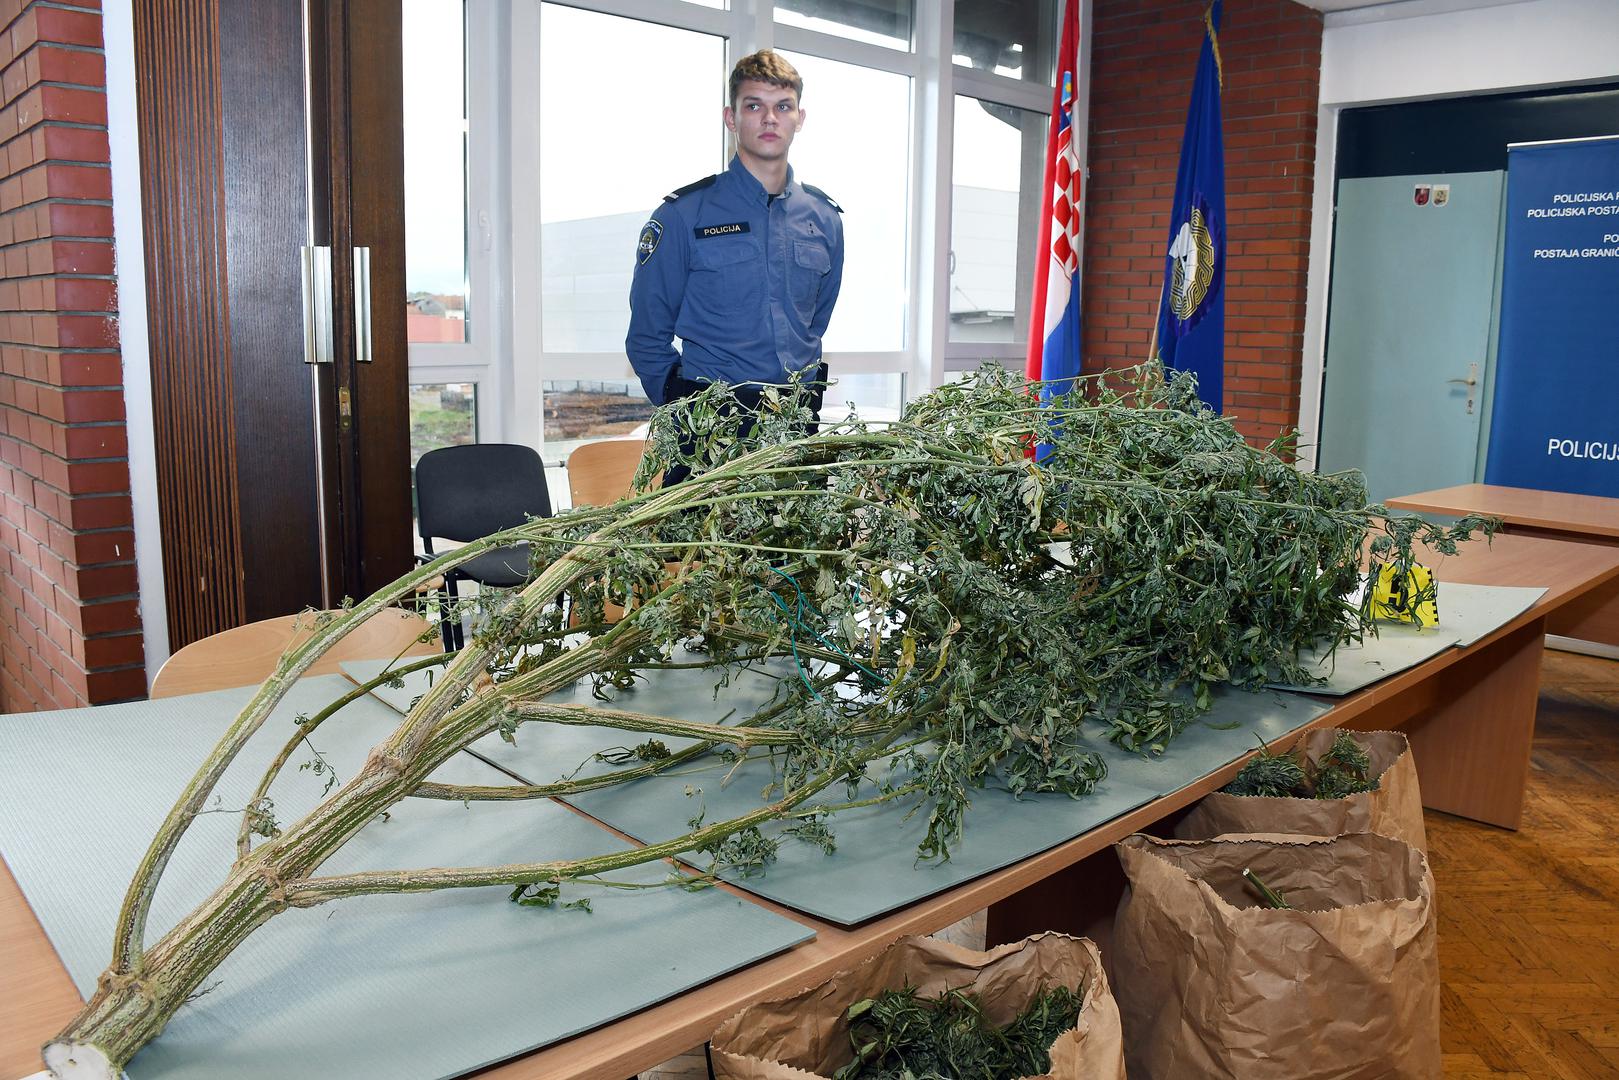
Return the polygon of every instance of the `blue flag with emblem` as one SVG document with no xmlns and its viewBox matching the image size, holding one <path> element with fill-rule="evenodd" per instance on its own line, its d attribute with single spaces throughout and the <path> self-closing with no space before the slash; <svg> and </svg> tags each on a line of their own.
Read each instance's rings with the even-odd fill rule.
<svg viewBox="0 0 1619 1080">
<path fill-rule="evenodd" d="M 1164 280 L 1151 354 L 1168 367 L 1196 374 L 1200 399 L 1219 412 L 1223 404 L 1224 274 L 1227 241 L 1221 120 L 1221 76 L 1218 37 L 1222 0 L 1214 0 L 1204 14 L 1204 34 L 1184 132 L 1169 231 Z"/>
</svg>

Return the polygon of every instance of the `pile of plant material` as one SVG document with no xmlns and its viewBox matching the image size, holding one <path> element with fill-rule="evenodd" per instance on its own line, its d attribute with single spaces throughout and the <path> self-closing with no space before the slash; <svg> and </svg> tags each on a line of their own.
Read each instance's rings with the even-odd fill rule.
<svg viewBox="0 0 1619 1080">
<path fill-rule="evenodd" d="M 832 848 L 836 810 L 902 800 L 927 823 L 921 858 L 948 858 L 976 789 L 992 781 L 1014 791 L 1087 795 L 1106 771 L 1092 739 L 1159 754 L 1209 706 L 1214 686 L 1311 681 L 1299 652 L 1354 640 L 1370 627 L 1369 610 L 1347 605 L 1364 559 L 1409 563 L 1415 542 L 1449 553 L 1481 523 L 1440 526 L 1368 505 L 1360 474 L 1301 473 L 1276 453 L 1249 446 L 1230 422 L 1199 403 L 1192 379 L 1153 368 L 1086 381 L 1042 404 L 1038 387 L 993 365 L 913 401 L 894 424 L 829 421 L 808 438 L 809 396 L 796 387 L 763 389 L 757 414 L 739 411 L 729 389 L 717 385 L 659 414 L 640 476 L 646 489 L 618 503 L 528 522 L 441 556 L 368 598 L 321 617 L 315 632 L 288 653 L 209 753 L 141 859 L 115 928 L 110 966 L 89 1003 L 46 1053 L 48 1065 L 111 1077 L 246 936 L 280 912 L 362 895 L 505 885 L 516 899 L 544 903 L 631 864 L 683 855 L 715 872 L 763 870 L 784 840 Z M 484 602 L 481 628 L 458 654 L 397 665 L 378 684 L 427 664 L 445 669 L 361 768 L 297 822 L 277 817 L 274 779 L 341 704 L 299 721 L 244 812 L 233 864 L 217 890 L 155 942 L 147 942 L 147 916 L 168 860 L 227 769 L 299 677 L 335 644 L 388 605 L 407 604 L 440 575 L 492 549 L 522 543 L 533 553 L 530 582 Z M 627 853 L 489 866 L 470 850 L 464 866 L 320 875 L 331 855 L 406 797 L 480 802 L 566 795 L 680 769 L 703 757 L 769 759 L 775 779 L 754 810 Z M 466 788 L 427 779 L 449 757 L 491 733 L 517 740 L 534 723 L 615 727 L 632 750 L 609 775 L 575 778 L 559 760 L 554 783 Z M 663 667 L 707 668 L 717 688 L 762 665 L 790 671 L 771 702 L 724 725 L 546 700 L 579 680 L 623 688 Z M 660 490 L 649 479 L 682 464 L 693 477 Z M 696 742 L 671 754 L 652 753 L 669 736 Z M 1050 448 L 1038 463 L 1025 453 L 1036 438 Z"/>
<path fill-rule="evenodd" d="M 855 1059 L 834 1074 L 834 1080 L 996 1080 L 1043 1075 L 1050 1071 L 1050 1047 L 1059 1035 L 1075 1026 L 1083 1006 L 1083 993 L 1061 986 L 1041 990 L 1009 1024 L 999 1028 L 986 1019 L 979 997 L 965 989 L 952 989 L 933 999 L 918 998 L 915 988 L 908 986 L 859 1001 L 846 1011 Z"/>
<path fill-rule="evenodd" d="M 1312 763 L 1296 752 L 1273 754 L 1265 746 L 1245 765 L 1232 782 L 1222 789 L 1225 793 L 1241 796 L 1304 798 L 1323 800 L 1340 798 L 1378 789 L 1379 778 L 1371 774 L 1371 762 L 1368 753 L 1349 732 L 1339 732 L 1326 754 Z"/>
</svg>

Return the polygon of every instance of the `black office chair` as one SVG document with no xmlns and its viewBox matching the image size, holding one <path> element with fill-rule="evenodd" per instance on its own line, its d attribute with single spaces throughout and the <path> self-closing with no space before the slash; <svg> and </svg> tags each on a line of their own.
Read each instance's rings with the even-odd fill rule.
<svg viewBox="0 0 1619 1080">
<path fill-rule="evenodd" d="M 417 462 L 415 473 L 419 531 L 428 561 L 433 557 L 433 537 L 465 543 L 552 513 L 544 467 L 539 455 L 527 445 L 483 443 L 445 447 L 430 451 Z M 457 581 L 469 580 L 488 587 L 511 588 L 527 581 L 531 557 L 527 543 L 488 551 L 446 573 L 439 603 L 445 651 L 459 650 L 465 643 L 460 617 L 451 607 L 458 597 Z"/>
</svg>

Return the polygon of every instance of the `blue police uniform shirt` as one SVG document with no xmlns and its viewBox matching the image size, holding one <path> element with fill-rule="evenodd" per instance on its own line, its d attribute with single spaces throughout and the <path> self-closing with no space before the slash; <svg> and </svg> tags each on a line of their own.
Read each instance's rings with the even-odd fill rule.
<svg viewBox="0 0 1619 1080">
<path fill-rule="evenodd" d="M 839 207 L 821 192 L 795 182 L 790 166 L 784 193 L 772 197 L 735 156 L 726 171 L 667 196 L 640 233 L 630 297 L 631 315 L 625 349 L 650 401 L 663 405 L 668 372 L 678 363 L 684 379 L 781 383 L 792 373 L 815 368 L 822 356 L 822 339 L 841 286 L 843 239 Z"/>
</svg>

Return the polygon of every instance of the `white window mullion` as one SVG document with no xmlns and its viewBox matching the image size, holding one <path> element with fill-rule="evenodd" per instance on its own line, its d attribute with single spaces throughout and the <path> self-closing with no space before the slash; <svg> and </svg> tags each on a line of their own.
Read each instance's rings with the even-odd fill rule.
<svg viewBox="0 0 1619 1080">
<path fill-rule="evenodd" d="M 721 36 L 729 35 L 734 24 L 730 12 L 679 0 L 547 0 L 547 2 L 561 2 L 565 6 Z M 519 4 L 536 3 L 539 0 L 517 0 Z"/>
<path fill-rule="evenodd" d="M 915 54 L 793 25 L 773 24 L 774 48 L 813 55 L 819 57 L 914 77 L 918 72 L 920 64 L 919 57 Z"/>
<path fill-rule="evenodd" d="M 736 61 L 761 49 L 774 47 L 773 31 L 774 7 L 772 0 L 733 0 L 730 13 L 727 74 Z"/>
<path fill-rule="evenodd" d="M 480 393 L 477 439 L 484 442 L 509 442 L 514 398 L 512 385 L 510 299 L 509 145 L 505 135 L 508 126 L 506 100 L 510 59 L 504 44 L 509 35 L 511 8 L 507 2 L 493 5 L 469 5 L 469 59 L 489 76 L 468 81 L 468 251 L 470 295 L 477 299 L 472 330 Z"/>
<path fill-rule="evenodd" d="M 511 244 L 509 255 L 511 348 L 508 354 L 510 392 L 506 404 L 506 440 L 539 448 L 543 445 L 543 410 L 541 406 L 541 338 L 543 301 L 540 214 L 540 73 L 540 0 L 517 0 L 512 4 L 507 68 L 509 92 L 506 112 L 510 152 L 507 197 Z"/>
<path fill-rule="evenodd" d="M 1019 80 L 988 72 L 952 65 L 951 72 L 954 83 L 954 93 L 973 97 L 999 104 L 1014 106 L 1025 110 L 1049 113 L 1052 91 L 1051 86 Z"/>
<path fill-rule="evenodd" d="M 911 243 L 912 288 L 910 350 L 913 357 L 912 384 L 918 394 L 943 384 L 949 332 L 952 155 L 954 118 L 954 68 L 950 61 L 954 10 L 953 0 L 918 0 L 916 42 L 919 72 L 914 84 L 913 145 Z"/>
</svg>

